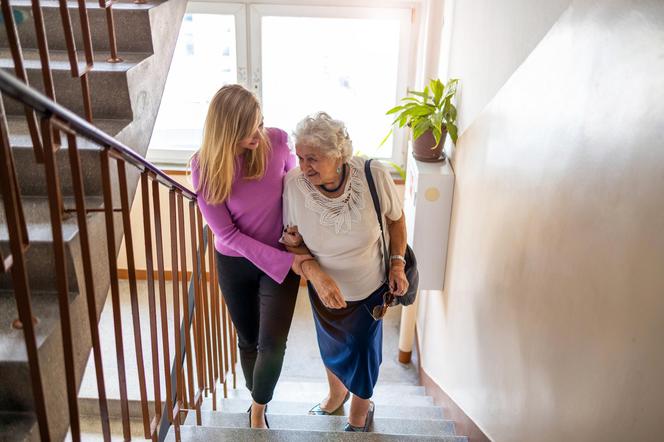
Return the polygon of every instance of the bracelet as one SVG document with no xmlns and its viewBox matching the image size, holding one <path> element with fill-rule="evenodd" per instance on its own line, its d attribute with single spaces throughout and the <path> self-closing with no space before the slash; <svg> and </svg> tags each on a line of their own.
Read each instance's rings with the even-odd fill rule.
<svg viewBox="0 0 664 442">
<path fill-rule="evenodd" d="M 398 260 L 404 263 L 405 266 L 406 262 L 404 255 L 391 255 L 390 257 L 390 261 L 394 260 Z"/>
</svg>

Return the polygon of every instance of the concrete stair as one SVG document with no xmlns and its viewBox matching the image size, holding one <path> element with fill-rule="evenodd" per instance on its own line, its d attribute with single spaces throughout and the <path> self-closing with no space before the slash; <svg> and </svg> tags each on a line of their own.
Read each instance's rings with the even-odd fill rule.
<svg viewBox="0 0 664 442">
<path fill-rule="evenodd" d="M 109 45 L 105 14 L 96 1 L 87 2 L 96 65 L 89 75 L 94 125 L 144 156 L 150 139 L 186 4 L 185 0 L 160 0 L 137 5 L 130 1 L 122 1 L 113 5 L 120 63 L 107 63 Z M 53 246 L 44 165 L 36 162 L 22 105 L 3 96 L 10 138 L 30 241 L 26 256 L 33 312 L 38 320 L 36 327 L 37 343 L 49 421 L 51 440 L 63 440 L 69 428 L 59 310 L 55 281 Z M 18 316 L 10 275 L 0 274 L 0 441 L 38 440 L 27 357 L 23 332 L 10 326 Z M 76 381 L 80 386 L 91 349 L 89 326 L 78 227 L 75 214 L 66 215 L 63 225 L 69 294 L 69 307 L 72 320 Z M 57 102 L 83 117 L 83 103 L 79 78 L 71 78 L 58 2 L 49 0 L 42 3 Z M 94 290 L 98 319 L 108 294 L 110 282 L 104 214 L 92 211 L 87 217 L 94 276 Z M 15 13 L 29 84 L 40 92 L 43 88 L 30 0 L 10 0 Z M 87 208 L 102 208 L 102 192 L 99 147 L 87 140 L 78 138 Z M 73 193 L 66 138 L 63 137 L 62 147 L 56 154 L 65 208 L 74 208 Z M 80 61 L 84 61 L 77 2 L 68 2 Z M 13 73 L 14 64 L 10 56 L 5 30 L 0 33 L 0 69 Z M 0 248 L 5 256 L 8 252 L 8 236 L 4 211 L 0 209 Z M 129 167 L 129 199 L 133 200 L 138 178 L 136 171 Z M 123 234 L 120 214 L 115 214 L 115 243 L 118 250 Z M 114 207 L 118 207 L 117 175 L 111 170 Z"/>
<path fill-rule="evenodd" d="M 442 408 L 434 405 L 431 397 L 425 395 L 424 387 L 396 384 L 379 384 L 375 390 L 373 400 L 376 405 L 374 420 L 370 433 L 362 434 L 343 432 L 351 404 L 347 403 L 335 416 L 313 416 L 307 414 L 308 410 L 327 394 L 326 383 L 281 381 L 277 385 L 273 401 L 269 403 L 267 416 L 270 426 L 269 430 L 250 429 L 247 409 L 251 401 L 245 389 L 229 390 L 228 398 L 219 401 L 217 411 L 212 411 L 210 400 L 206 399 L 202 413 L 202 426 L 196 426 L 195 412 L 189 413 L 182 426 L 180 436 L 183 441 L 223 440 L 246 441 L 345 441 L 363 440 L 376 441 L 467 441 L 466 437 L 456 436 L 454 422 L 444 419 Z M 166 440 L 175 441 L 175 429 L 171 428 Z"/>
<path fill-rule="evenodd" d="M 343 431 L 350 408 L 349 402 L 334 416 L 314 416 L 306 414 L 312 406 L 325 396 L 327 387 L 323 382 L 280 381 L 277 385 L 274 398 L 269 404 L 267 416 L 270 426 L 269 430 L 250 429 L 247 410 L 251 402 L 243 387 L 228 390 L 228 398 L 217 399 L 217 410 L 213 411 L 210 397 L 204 399 L 201 415 L 203 424 L 197 427 L 195 412 L 189 412 L 181 426 L 180 436 L 182 441 L 230 440 L 235 441 L 351 441 L 357 440 L 376 441 L 443 441 L 468 442 L 466 437 L 456 435 L 454 422 L 445 419 L 442 408 L 433 404 L 431 397 L 427 396 L 423 387 L 399 384 L 378 384 L 372 399 L 376 404 L 374 419 L 370 434 L 347 433 Z M 93 397 L 81 401 L 81 412 L 85 414 L 83 427 L 86 432 L 86 440 L 95 441 L 102 440 L 98 417 L 97 402 Z M 115 434 L 121 434 L 119 401 L 115 399 L 109 402 L 109 409 Z M 140 417 L 140 405 L 138 401 L 132 401 L 129 408 L 132 419 Z M 133 420 L 131 432 L 139 434 L 142 427 L 138 420 Z M 175 441 L 175 429 L 171 427 L 166 437 L 167 441 Z"/>
<path fill-rule="evenodd" d="M 223 428 L 184 426 L 181 430 L 181 441 L 206 441 L 217 440 L 267 442 L 312 442 L 316 441 L 329 442 L 350 442 L 354 441 L 389 442 L 464 442 L 468 440 L 464 437 L 452 436 L 396 435 L 392 434 L 330 432 L 303 430 L 261 430 L 249 429 Z M 176 441 L 174 434 L 172 430 L 167 437 L 166 441 Z"/>
</svg>

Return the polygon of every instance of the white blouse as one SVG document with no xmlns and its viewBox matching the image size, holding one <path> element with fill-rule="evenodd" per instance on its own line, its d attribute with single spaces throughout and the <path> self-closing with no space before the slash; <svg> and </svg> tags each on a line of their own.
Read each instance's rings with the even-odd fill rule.
<svg viewBox="0 0 664 442">
<path fill-rule="evenodd" d="M 334 279 L 346 301 L 358 301 L 366 298 L 386 281 L 379 226 L 364 170 L 365 158 L 353 157 L 349 162 L 350 175 L 343 194 L 335 198 L 328 198 L 306 179 L 299 168 L 292 169 L 286 176 L 283 202 L 284 225 L 293 225 L 297 227 L 312 255 L 316 257 L 322 269 Z M 402 215 L 402 205 L 388 168 L 375 159 L 371 164 L 371 169 L 378 194 L 385 227 L 386 241 L 389 248 L 389 237 L 385 217 L 396 222 Z"/>
</svg>

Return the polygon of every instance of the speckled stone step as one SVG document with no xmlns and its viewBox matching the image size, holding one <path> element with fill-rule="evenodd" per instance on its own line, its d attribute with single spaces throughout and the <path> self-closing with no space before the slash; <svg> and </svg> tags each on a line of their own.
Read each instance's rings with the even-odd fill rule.
<svg viewBox="0 0 664 442">
<path fill-rule="evenodd" d="M 416 435 L 412 436 L 369 433 L 348 433 L 294 430 L 267 430 L 222 428 L 187 426 L 182 426 L 181 431 L 181 441 L 200 441 L 225 440 L 237 442 L 251 441 L 256 442 L 350 442 L 354 441 L 389 442 L 416 442 L 467 442 L 467 438 L 458 436 L 426 436 Z M 175 432 L 171 427 L 165 441 L 175 441 Z"/>
<path fill-rule="evenodd" d="M 422 419 L 444 419 L 442 407 L 433 405 L 417 406 L 408 406 L 397 402 L 390 404 L 376 404 L 375 416 L 389 418 L 401 418 L 405 416 L 417 416 Z M 319 400 L 306 402 L 298 401 L 287 401 L 273 400 L 269 405 L 269 412 L 277 414 L 285 414 L 306 415 L 309 409 L 315 405 Z M 251 402 L 249 399 L 236 399 L 231 398 L 219 400 L 217 409 L 227 412 L 241 413 L 246 411 Z M 350 408 L 350 404 L 346 403 L 341 414 L 348 415 Z M 211 404 L 207 400 L 204 404 L 204 409 L 211 410 Z"/>
<path fill-rule="evenodd" d="M 14 412 L 10 413 L 0 412 L 0 441 L 5 442 L 38 442 L 40 439 L 38 425 L 35 416 L 31 413 Z"/>
<path fill-rule="evenodd" d="M 153 1 L 140 5 L 135 5 L 132 1 L 114 2 L 113 11 L 116 30 L 117 47 L 119 52 L 152 52 L 153 48 L 150 27 L 150 10 L 165 1 Z M 59 2 L 51 0 L 43 0 L 41 3 L 49 46 L 50 50 L 66 50 L 67 48 L 60 19 Z M 93 47 L 96 52 L 108 54 L 109 42 L 105 11 L 99 7 L 99 1 L 87 1 L 87 6 Z M 11 0 L 12 7 L 19 12 L 20 16 L 15 19 L 23 48 L 37 48 L 37 43 L 34 22 L 29 0 Z M 77 8 L 77 2 L 69 1 L 70 14 L 77 48 L 83 48 Z M 8 46 L 4 31 L 0 35 L 0 46 Z"/>
<path fill-rule="evenodd" d="M 404 394 L 398 391 L 391 391 L 388 389 L 381 389 L 374 392 L 372 399 L 377 405 L 390 405 L 397 404 L 405 406 L 428 406 L 433 405 L 433 401 L 431 397 L 420 395 L 414 395 Z M 273 400 L 282 401 L 291 401 L 316 403 L 323 399 L 327 393 L 326 389 L 315 390 L 299 389 L 286 390 L 280 389 L 274 392 Z M 250 399 L 252 395 L 245 389 L 229 390 L 228 398 L 235 398 Z"/>
<path fill-rule="evenodd" d="M 391 418 L 375 417 L 372 431 L 375 433 L 432 436 L 449 435 L 455 435 L 454 422 L 438 419 L 420 419 L 418 415 L 409 415 L 404 414 L 404 418 Z M 305 430 L 312 431 L 342 432 L 347 421 L 346 416 L 321 416 L 274 414 L 269 407 L 267 417 L 271 429 Z M 205 411 L 202 414 L 202 425 L 211 427 L 234 428 L 249 428 L 248 413 L 215 412 Z M 190 425 L 195 425 L 195 413 L 188 414 L 185 424 Z"/>
</svg>

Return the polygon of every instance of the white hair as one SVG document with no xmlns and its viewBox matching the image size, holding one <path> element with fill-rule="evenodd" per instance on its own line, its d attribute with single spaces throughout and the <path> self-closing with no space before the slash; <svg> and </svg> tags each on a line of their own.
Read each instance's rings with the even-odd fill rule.
<svg viewBox="0 0 664 442">
<path fill-rule="evenodd" d="M 305 144 L 321 151 L 324 155 L 336 158 L 341 158 L 344 164 L 352 157 L 352 142 L 342 121 L 333 119 L 331 116 L 324 112 L 319 112 L 315 114 L 307 116 L 297 124 L 294 134 L 295 144 Z"/>
</svg>

